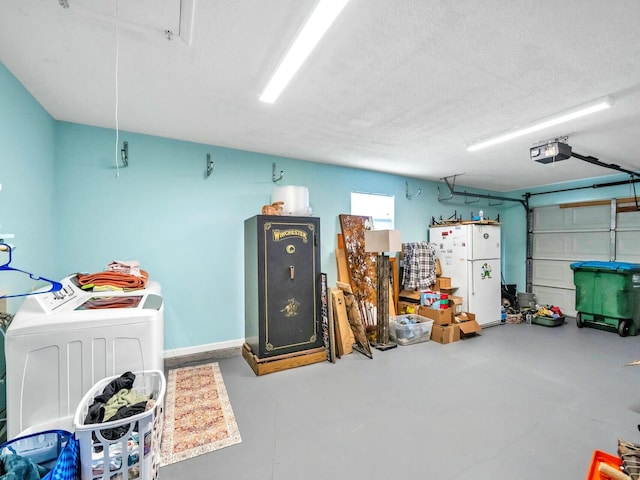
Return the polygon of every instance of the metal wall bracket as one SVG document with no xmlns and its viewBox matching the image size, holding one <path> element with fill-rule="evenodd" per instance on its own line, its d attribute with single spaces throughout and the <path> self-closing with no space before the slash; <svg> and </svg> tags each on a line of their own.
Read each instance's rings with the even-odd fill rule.
<svg viewBox="0 0 640 480">
<path fill-rule="evenodd" d="M 476 203 L 480 201 L 480 198 L 474 195 L 473 197 L 469 196 L 465 196 L 464 202 L 465 204 L 469 204 Z M 464 191 L 465 194 L 468 194 L 466 193 L 468 192 Z M 473 198 L 471 201 L 470 198 Z M 471 195 L 470 193 L 469 195 Z"/>
<path fill-rule="evenodd" d="M 213 162 L 211 159 L 211 154 L 207 153 L 206 158 L 206 178 L 207 178 L 212 174 L 213 170 Z"/>
<path fill-rule="evenodd" d="M 281 170 L 279 175 L 280 176 L 276 177 L 276 164 L 274 163 L 272 163 L 272 181 L 275 183 L 281 180 L 282 180 L 284 172 Z"/>
<path fill-rule="evenodd" d="M 421 193 L 421 189 L 419 188 L 416 193 L 412 194 L 409 194 L 409 187 L 408 182 L 405 182 L 405 194 L 407 199 L 411 199 L 412 197 L 416 197 L 420 195 Z"/>
<path fill-rule="evenodd" d="M 122 161 L 123 167 L 128 167 L 129 162 L 128 159 L 128 143 L 129 142 L 125 141 L 123 143 L 123 147 L 120 152 Z"/>
</svg>

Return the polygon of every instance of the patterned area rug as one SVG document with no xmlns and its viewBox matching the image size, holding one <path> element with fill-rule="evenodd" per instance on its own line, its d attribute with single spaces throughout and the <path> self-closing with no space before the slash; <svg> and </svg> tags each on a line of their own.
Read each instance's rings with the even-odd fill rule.
<svg viewBox="0 0 640 480">
<path fill-rule="evenodd" d="M 161 466 L 178 462 L 242 442 L 218 364 L 218 362 L 208 364 L 169 370 L 165 400 L 164 421 L 161 449 Z"/>
</svg>

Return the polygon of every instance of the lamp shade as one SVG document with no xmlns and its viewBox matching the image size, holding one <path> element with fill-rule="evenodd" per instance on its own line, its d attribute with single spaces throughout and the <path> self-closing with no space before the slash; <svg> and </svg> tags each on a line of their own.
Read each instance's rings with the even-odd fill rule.
<svg viewBox="0 0 640 480">
<path fill-rule="evenodd" d="M 398 230 L 368 230 L 364 232 L 365 234 L 365 252 L 396 252 L 401 251 L 402 247 L 401 236 L 401 232 Z"/>
</svg>

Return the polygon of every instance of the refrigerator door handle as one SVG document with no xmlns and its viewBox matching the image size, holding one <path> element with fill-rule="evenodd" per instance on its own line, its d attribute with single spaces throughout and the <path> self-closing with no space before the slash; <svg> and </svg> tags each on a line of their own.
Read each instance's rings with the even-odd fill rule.
<svg viewBox="0 0 640 480">
<path fill-rule="evenodd" d="M 470 271 L 471 279 L 471 295 L 475 295 L 475 283 L 476 279 L 475 277 L 474 268 L 475 262 L 473 261 L 471 261 L 471 267 Z"/>
</svg>

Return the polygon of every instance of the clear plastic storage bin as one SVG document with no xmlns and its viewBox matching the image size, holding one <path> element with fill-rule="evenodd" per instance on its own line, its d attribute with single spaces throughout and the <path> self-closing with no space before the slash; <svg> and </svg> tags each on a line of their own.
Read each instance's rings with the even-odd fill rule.
<svg viewBox="0 0 640 480">
<path fill-rule="evenodd" d="M 433 320 L 416 314 L 390 316 L 389 323 L 389 335 L 391 340 L 401 345 L 408 345 L 423 342 L 430 340 Z"/>
<path fill-rule="evenodd" d="M 82 480 L 109 480 L 115 478 L 119 480 L 129 480 L 133 479 L 152 480 L 157 478 L 160 464 L 160 446 L 163 423 L 164 401 L 166 389 L 166 382 L 163 372 L 154 370 L 143 372 L 134 372 L 135 378 L 133 389 L 142 394 L 149 395 L 155 402 L 153 407 L 142 413 L 118 420 L 84 425 L 89 408 L 94 402 L 94 397 L 101 394 L 106 386 L 120 376 L 106 378 L 97 383 L 82 399 L 75 413 L 74 420 L 75 434 L 79 444 Z M 110 439 L 105 437 L 114 437 L 113 431 L 117 430 L 122 436 L 116 439 Z"/>
</svg>

